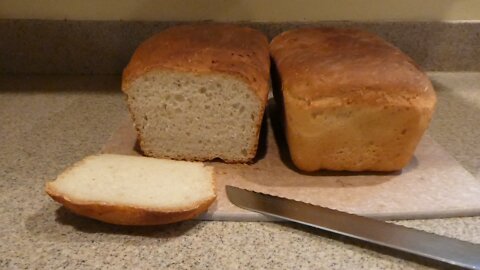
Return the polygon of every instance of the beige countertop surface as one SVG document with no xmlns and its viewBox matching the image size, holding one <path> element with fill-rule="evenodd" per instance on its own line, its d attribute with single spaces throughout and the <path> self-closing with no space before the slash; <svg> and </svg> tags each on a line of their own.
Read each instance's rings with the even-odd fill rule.
<svg viewBox="0 0 480 270">
<path fill-rule="evenodd" d="M 57 268 L 78 269 L 167 269 L 203 269 L 208 268 L 229 269 L 416 269 L 440 266 L 430 262 L 381 248 L 372 246 L 288 223 L 250 222 L 208 222 L 192 221 L 157 227 L 122 227 L 105 224 L 73 215 L 52 201 L 43 191 L 45 181 L 52 179 L 69 165 L 88 155 L 98 151 L 127 114 L 118 76 L 1 76 L 0 84 L 0 269 L 53 269 Z M 452 73 L 430 72 L 439 97 L 437 110 L 428 133 L 480 181 L 480 73 L 456 72 Z M 428 220 L 396 221 L 403 225 L 480 244 L 480 217 Z"/>
</svg>

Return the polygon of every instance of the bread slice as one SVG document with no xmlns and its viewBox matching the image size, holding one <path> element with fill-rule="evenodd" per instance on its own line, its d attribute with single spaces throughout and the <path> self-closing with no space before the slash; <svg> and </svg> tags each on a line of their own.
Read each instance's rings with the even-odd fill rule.
<svg viewBox="0 0 480 270">
<path fill-rule="evenodd" d="M 88 157 L 74 165 L 58 176 L 56 180 L 46 184 L 46 192 L 56 201 L 62 204 L 74 213 L 109 223 L 124 225 L 154 225 L 171 223 L 193 218 L 206 210 L 215 199 L 213 168 L 205 166 L 201 163 L 180 161 L 165 160 L 143 157 L 103 154 Z"/>
<path fill-rule="evenodd" d="M 270 64 L 267 38 L 260 32 L 251 28 L 221 24 L 202 24 L 172 27 L 148 39 L 138 47 L 123 74 L 122 89 L 127 97 L 127 103 L 138 133 L 141 148 L 146 156 L 186 160 L 210 160 L 218 158 L 228 162 L 246 162 L 252 160 L 256 154 L 261 124 L 270 87 Z"/>
</svg>

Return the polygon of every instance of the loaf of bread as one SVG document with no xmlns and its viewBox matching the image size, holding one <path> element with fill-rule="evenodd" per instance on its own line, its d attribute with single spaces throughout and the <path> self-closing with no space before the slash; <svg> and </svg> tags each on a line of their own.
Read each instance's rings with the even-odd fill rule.
<svg viewBox="0 0 480 270">
<path fill-rule="evenodd" d="M 219 158 L 229 162 L 248 162 L 256 155 L 260 129 L 270 86 L 270 62 L 267 38 L 260 32 L 250 28 L 223 24 L 201 24 L 172 27 L 148 39 L 137 48 L 123 74 L 122 87 L 139 136 L 140 145 L 145 155 L 155 157 L 188 160 L 208 160 Z"/>
<path fill-rule="evenodd" d="M 373 34 L 358 30 L 346 29 L 310 28 L 284 32 L 273 39 L 270 45 L 270 50 L 280 78 L 282 99 L 284 107 L 286 136 L 292 160 L 299 169 L 306 171 L 313 171 L 321 169 L 357 171 L 398 171 L 408 164 L 422 135 L 427 128 L 433 112 L 436 101 L 436 95 L 429 79 L 410 58 L 392 45 Z"/>
<path fill-rule="evenodd" d="M 55 181 L 47 183 L 46 192 L 55 200 L 76 214 L 113 224 L 128 225 L 154 225 L 171 223 L 193 218 L 207 210 L 210 204 L 215 200 L 214 179 L 214 172 L 212 167 L 205 166 L 201 163 L 157 159 L 144 157 L 104 154 L 88 157 L 73 166 L 60 175 Z"/>
</svg>

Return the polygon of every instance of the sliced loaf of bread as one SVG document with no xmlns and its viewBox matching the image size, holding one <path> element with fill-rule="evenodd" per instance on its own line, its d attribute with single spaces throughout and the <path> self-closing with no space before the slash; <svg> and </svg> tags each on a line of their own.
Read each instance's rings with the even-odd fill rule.
<svg viewBox="0 0 480 270">
<path fill-rule="evenodd" d="M 88 157 L 74 165 L 59 176 L 55 181 L 47 183 L 46 191 L 53 199 L 62 204 L 74 213 L 109 223 L 125 225 L 152 225 L 172 223 L 193 218 L 207 210 L 210 204 L 215 200 L 214 179 L 214 172 L 212 167 L 205 166 L 201 163 L 193 162 L 166 160 L 142 157 L 102 154 Z"/>
<path fill-rule="evenodd" d="M 261 124 L 270 87 L 270 64 L 267 38 L 257 30 L 240 26 L 221 24 L 198 24 L 172 27 L 148 39 L 137 48 L 123 74 L 122 89 L 127 97 L 127 103 L 137 130 L 141 148 L 145 155 L 154 157 L 187 160 L 208 160 L 219 158 L 228 162 L 246 162 L 252 160 L 256 154 Z"/>
</svg>

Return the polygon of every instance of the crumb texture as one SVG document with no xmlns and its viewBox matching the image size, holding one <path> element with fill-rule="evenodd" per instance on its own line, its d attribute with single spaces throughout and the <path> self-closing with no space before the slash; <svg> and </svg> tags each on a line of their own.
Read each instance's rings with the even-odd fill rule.
<svg viewBox="0 0 480 270">
<path fill-rule="evenodd" d="M 156 157 L 199 160 L 219 158 L 227 160 L 240 160 L 245 161 L 253 157 L 257 145 L 259 124 L 263 115 L 263 106 L 255 95 L 244 82 L 228 75 L 216 74 L 208 74 L 200 75 L 182 72 L 158 72 L 154 71 L 138 78 L 132 85 L 128 93 L 128 101 L 135 120 L 136 127 L 141 137 L 141 146 L 145 154 Z"/>
<path fill-rule="evenodd" d="M 49 187 L 62 196 L 79 204 L 100 204 L 125 206 L 169 212 L 170 211 L 195 209 L 199 205 L 215 197 L 213 179 L 213 172 L 210 167 L 206 167 L 200 163 L 154 159 L 152 158 L 126 156 L 106 154 L 88 157 L 59 176 L 56 181 L 49 183 Z"/>
</svg>

